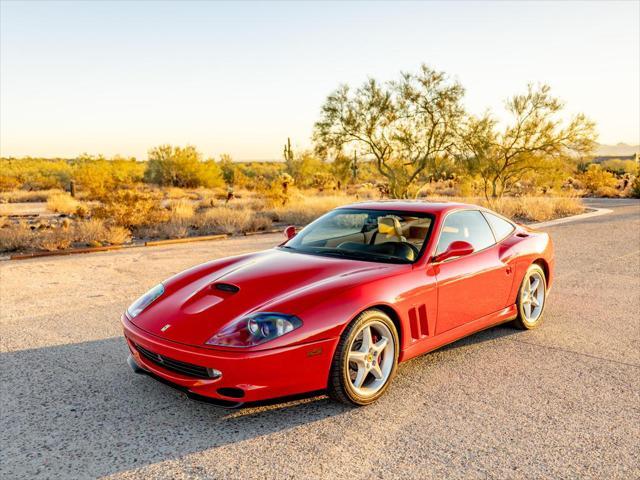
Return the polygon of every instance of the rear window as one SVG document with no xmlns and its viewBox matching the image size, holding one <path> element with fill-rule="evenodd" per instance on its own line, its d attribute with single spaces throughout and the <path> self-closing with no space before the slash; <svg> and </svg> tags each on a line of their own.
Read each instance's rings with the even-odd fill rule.
<svg viewBox="0 0 640 480">
<path fill-rule="evenodd" d="M 495 215 L 488 212 L 482 212 L 492 229 L 496 237 L 496 241 L 500 241 L 510 235 L 513 231 L 515 227 L 509 222 Z"/>
</svg>

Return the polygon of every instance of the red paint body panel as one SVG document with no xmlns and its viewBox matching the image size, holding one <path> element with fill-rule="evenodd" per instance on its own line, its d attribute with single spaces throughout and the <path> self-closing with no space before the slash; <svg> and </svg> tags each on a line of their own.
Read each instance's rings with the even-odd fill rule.
<svg viewBox="0 0 640 480">
<path fill-rule="evenodd" d="M 463 204 L 389 201 L 357 204 L 348 208 L 425 212 L 433 215 L 433 230 L 422 255 L 414 264 L 390 264 L 321 256 L 276 249 L 208 262 L 181 273 L 163 282 L 165 293 L 133 320 L 124 315 L 122 319 L 124 331 L 136 363 L 158 376 L 200 395 L 229 400 L 218 388 L 241 388 L 245 393 L 243 403 L 325 389 L 332 357 L 341 334 L 350 321 L 361 312 L 372 307 L 383 308 L 396 321 L 401 341 L 399 360 L 404 361 L 478 331 L 514 318 L 517 293 L 527 268 L 533 262 L 541 263 L 547 274 L 548 286 L 552 285 L 554 263 L 552 242 L 547 234 L 518 225 L 510 236 L 486 249 L 434 264 L 433 256 L 445 216 L 457 210 L 482 208 Z M 294 315 L 302 320 L 302 326 L 278 338 L 253 347 L 212 347 L 205 343 L 224 326 L 251 313 L 266 311 Z M 222 377 L 215 379 L 195 378 L 173 372 L 140 356 L 133 344 L 174 360 L 221 371 Z M 222 291 L 214 286 L 220 282 L 238 287 L 238 292 Z"/>
</svg>

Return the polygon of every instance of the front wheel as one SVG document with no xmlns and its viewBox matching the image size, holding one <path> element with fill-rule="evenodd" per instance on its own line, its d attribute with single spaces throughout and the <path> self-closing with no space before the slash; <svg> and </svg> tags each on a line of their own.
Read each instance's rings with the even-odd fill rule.
<svg viewBox="0 0 640 480">
<path fill-rule="evenodd" d="M 518 316 L 514 322 L 515 327 L 522 329 L 532 329 L 537 327 L 541 324 L 546 300 L 546 278 L 544 272 L 540 266 L 536 264 L 532 264 L 528 269 L 525 275 L 519 291 L 517 304 L 518 308 Z"/>
<path fill-rule="evenodd" d="M 360 406 L 370 404 L 384 394 L 396 370 L 399 350 L 398 334 L 394 324 L 387 314 L 377 309 L 371 309 L 362 313 L 347 326 L 336 349 L 332 363 L 328 384 L 329 396 L 344 403 Z"/>
</svg>

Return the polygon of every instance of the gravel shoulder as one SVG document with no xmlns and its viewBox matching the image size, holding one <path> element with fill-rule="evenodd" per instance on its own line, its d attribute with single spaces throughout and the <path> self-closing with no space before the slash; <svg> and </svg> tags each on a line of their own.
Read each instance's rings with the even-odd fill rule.
<svg viewBox="0 0 640 480">
<path fill-rule="evenodd" d="M 160 280 L 193 265 L 214 258 L 268 248 L 281 242 L 282 234 L 0 263 L 0 383 L 1 387 L 0 470 L 3 478 L 356 478 L 566 478 L 639 478 L 640 468 L 640 202 L 632 200 L 589 200 L 587 205 L 614 210 L 610 214 L 548 227 L 556 246 L 557 279 L 549 300 L 545 324 L 539 329 L 523 333 L 506 327 L 493 328 L 403 364 L 387 395 L 373 406 L 354 410 L 320 397 L 266 407 L 227 411 L 189 401 L 183 395 L 151 379 L 131 374 L 124 360 L 128 351 L 120 332 L 119 315 L 134 297 Z"/>
</svg>

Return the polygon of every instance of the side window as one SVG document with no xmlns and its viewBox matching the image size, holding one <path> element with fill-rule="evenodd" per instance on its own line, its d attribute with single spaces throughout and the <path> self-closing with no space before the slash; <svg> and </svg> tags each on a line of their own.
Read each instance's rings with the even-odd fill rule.
<svg viewBox="0 0 640 480">
<path fill-rule="evenodd" d="M 466 210 L 449 214 L 445 220 L 435 254 L 443 253 L 453 241 L 465 241 L 469 243 L 474 247 L 474 251 L 478 251 L 488 247 L 496 242 L 490 227 L 482 214 L 476 210 Z"/>
<path fill-rule="evenodd" d="M 499 217 L 488 212 L 483 212 L 483 214 L 487 220 L 493 230 L 497 241 L 500 241 L 510 235 L 514 231 L 515 227 L 509 222 Z"/>
</svg>

